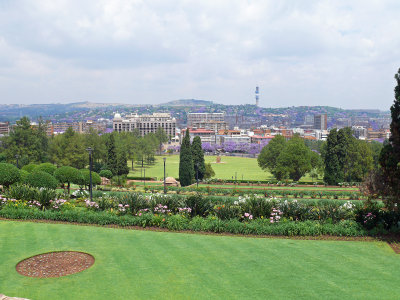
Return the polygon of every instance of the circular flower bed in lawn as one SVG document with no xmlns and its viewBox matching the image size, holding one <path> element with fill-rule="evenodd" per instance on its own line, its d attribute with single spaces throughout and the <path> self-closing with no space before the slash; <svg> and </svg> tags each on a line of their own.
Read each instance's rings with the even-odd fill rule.
<svg viewBox="0 0 400 300">
<path fill-rule="evenodd" d="M 20 261 L 16 266 L 17 272 L 24 276 L 45 278 L 50 277 L 59 277 L 77 273 L 89 268 L 94 264 L 95 260 L 93 256 L 86 253 L 74 251 L 61 251 L 59 252 L 51 252 L 37 255 Z"/>
</svg>

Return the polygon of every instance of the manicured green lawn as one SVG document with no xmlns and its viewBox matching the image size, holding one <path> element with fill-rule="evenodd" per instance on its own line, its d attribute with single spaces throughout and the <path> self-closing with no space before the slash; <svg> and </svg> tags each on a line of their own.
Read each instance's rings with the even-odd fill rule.
<svg viewBox="0 0 400 300">
<path fill-rule="evenodd" d="M 359 242 L 313 241 L 215 236 L 115 229 L 83 226 L 0 221 L 0 293 L 38 300 L 43 299 L 328 299 L 394 299 L 400 296 L 400 256 L 395 254 L 384 242 Z M 80 273 L 60 278 L 41 279 L 25 277 L 16 273 L 15 266 L 18 261 L 30 256 L 54 250 L 77 250 L 91 253 L 96 259 L 94 266 Z"/>
<path fill-rule="evenodd" d="M 235 179 L 235 171 L 236 173 L 237 179 L 252 180 L 271 180 L 275 178 L 268 172 L 264 172 L 258 165 L 256 158 L 221 156 L 221 163 L 216 164 L 216 156 L 205 156 L 205 161 L 210 162 L 215 172 L 215 178 L 226 179 Z M 179 170 L 179 155 L 173 155 L 169 156 L 166 156 L 166 176 L 178 178 Z M 155 156 L 156 161 L 155 165 L 146 167 L 146 177 L 157 177 L 158 180 L 163 177 L 163 160 L 161 156 Z M 135 176 L 142 176 L 140 165 L 136 165 L 135 172 L 130 171 L 130 175 Z M 312 181 L 310 177 L 306 176 L 301 179 L 302 180 Z M 129 161 L 127 166 L 131 167 L 131 162 Z"/>
</svg>

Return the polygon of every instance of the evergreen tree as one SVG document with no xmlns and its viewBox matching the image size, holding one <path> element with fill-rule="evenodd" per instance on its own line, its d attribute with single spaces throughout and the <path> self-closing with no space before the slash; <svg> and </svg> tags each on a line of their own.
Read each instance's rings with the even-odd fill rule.
<svg viewBox="0 0 400 300">
<path fill-rule="evenodd" d="M 114 134 L 112 133 L 111 133 L 108 138 L 106 142 L 107 154 L 107 162 L 106 160 L 107 169 L 111 171 L 114 174 L 112 175 L 117 175 L 118 171 L 118 164 L 117 155 L 116 151 Z"/>
<path fill-rule="evenodd" d="M 388 203 L 390 208 L 394 207 L 394 203 L 400 203 L 400 68 L 397 74 L 394 75 L 398 85 L 395 88 L 395 97 L 393 105 L 391 107 L 391 117 L 392 119 L 390 127 L 391 135 L 388 143 L 385 145 L 380 154 L 379 162 L 382 168 L 382 177 L 385 183 L 384 189 L 379 192 L 389 201 Z"/>
<path fill-rule="evenodd" d="M 179 179 L 181 186 L 187 186 L 191 184 L 194 177 L 194 172 L 193 163 L 192 152 L 190 142 L 189 129 L 187 129 L 186 132 L 185 136 L 182 142 L 180 153 L 179 174 Z"/>
<path fill-rule="evenodd" d="M 325 158 L 325 169 L 324 180 L 326 184 L 332 185 L 336 185 L 344 180 L 343 176 L 338 155 L 337 147 L 338 143 L 338 132 L 336 128 L 335 128 L 330 131 L 327 140 L 324 158 Z"/>
<path fill-rule="evenodd" d="M 123 175 L 127 175 L 129 172 L 129 168 L 127 164 L 127 157 L 126 152 L 122 150 L 119 153 L 117 161 L 117 174 L 115 174 L 119 176 Z"/>
<path fill-rule="evenodd" d="M 192 149 L 192 153 L 195 176 L 196 181 L 197 179 L 197 173 L 200 181 L 204 178 L 205 170 L 205 166 L 204 153 L 202 148 L 201 139 L 198 135 L 193 140 L 191 148 Z"/>
</svg>

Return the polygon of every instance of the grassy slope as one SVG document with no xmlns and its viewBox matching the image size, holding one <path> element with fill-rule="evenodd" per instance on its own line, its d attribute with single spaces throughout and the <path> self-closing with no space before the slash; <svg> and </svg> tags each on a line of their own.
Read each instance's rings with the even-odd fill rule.
<svg viewBox="0 0 400 300">
<path fill-rule="evenodd" d="M 205 156 L 206 162 L 210 162 L 215 172 L 215 178 L 230 179 L 235 178 L 235 171 L 237 174 L 237 179 L 242 179 L 242 174 L 244 180 L 267 180 L 275 178 L 269 172 L 265 172 L 258 166 L 257 159 L 253 158 L 222 156 L 222 163 L 216 164 L 216 156 Z M 166 175 L 177 178 L 179 173 L 179 155 L 167 156 L 166 165 Z M 146 168 L 146 177 L 156 177 L 158 179 L 163 177 L 163 161 L 160 156 L 156 156 L 156 161 L 155 165 Z M 130 175 L 135 176 L 141 176 L 141 170 L 138 164 L 135 172 L 131 172 Z M 304 180 L 310 180 L 312 179 L 306 176 L 301 179 Z M 127 165 L 131 167 L 130 160 Z"/>
<path fill-rule="evenodd" d="M 41 224 L 0 221 L 0 292 L 8 295 L 40 299 L 180 299 L 217 298 L 230 299 L 319 298 L 383 299 L 396 298 L 400 293 L 398 279 L 400 275 L 400 258 L 383 242 L 348 242 L 266 239 L 212 236 L 125 230 L 67 225 Z M 61 278 L 45 279 L 23 277 L 15 271 L 15 265 L 19 260 L 37 254 L 54 250 L 76 250 L 88 252 L 95 256 L 96 262 L 93 267 L 80 273 Z"/>
</svg>

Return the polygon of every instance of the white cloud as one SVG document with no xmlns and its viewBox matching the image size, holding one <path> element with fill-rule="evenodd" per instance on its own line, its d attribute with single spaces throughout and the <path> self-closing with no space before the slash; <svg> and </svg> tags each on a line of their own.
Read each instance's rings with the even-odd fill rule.
<svg viewBox="0 0 400 300">
<path fill-rule="evenodd" d="M 358 107 L 388 109 L 393 99 L 393 75 L 400 66 L 398 29 L 400 6 L 397 1 L 236 1 L 221 0 L 207 1 L 141 1 L 137 0 L 66 1 L 57 0 L 19 1 L 0 1 L 0 81 L 1 103 L 36 103 L 83 100 L 146 103 L 155 103 L 178 98 L 205 98 L 224 103 L 252 103 L 255 84 L 261 87 L 261 104 L 267 106 L 313 105 L 333 105 L 352 108 Z"/>
</svg>

